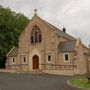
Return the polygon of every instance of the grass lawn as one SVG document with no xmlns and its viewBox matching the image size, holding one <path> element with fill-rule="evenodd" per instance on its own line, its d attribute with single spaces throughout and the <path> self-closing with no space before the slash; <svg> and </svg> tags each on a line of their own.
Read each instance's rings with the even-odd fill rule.
<svg viewBox="0 0 90 90">
<path fill-rule="evenodd" d="M 86 90 L 90 90 L 90 83 L 87 83 L 87 79 L 85 78 L 79 78 L 81 79 L 70 80 L 69 83 L 77 87 L 82 88 Z"/>
</svg>

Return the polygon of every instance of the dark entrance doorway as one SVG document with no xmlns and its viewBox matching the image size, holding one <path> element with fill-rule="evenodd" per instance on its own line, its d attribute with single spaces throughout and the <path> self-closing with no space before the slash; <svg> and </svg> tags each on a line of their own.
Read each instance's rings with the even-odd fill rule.
<svg viewBox="0 0 90 90">
<path fill-rule="evenodd" d="M 33 55 L 33 69 L 39 69 L 39 58 L 36 54 L 34 57 Z"/>
</svg>

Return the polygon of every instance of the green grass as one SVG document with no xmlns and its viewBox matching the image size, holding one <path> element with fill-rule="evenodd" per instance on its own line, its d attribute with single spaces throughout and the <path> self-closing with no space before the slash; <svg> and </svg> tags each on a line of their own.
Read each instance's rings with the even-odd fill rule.
<svg viewBox="0 0 90 90">
<path fill-rule="evenodd" d="M 77 87 L 79 87 L 85 89 L 90 90 L 90 83 L 88 83 L 86 78 L 81 78 L 79 79 L 71 80 L 68 82 Z"/>
</svg>

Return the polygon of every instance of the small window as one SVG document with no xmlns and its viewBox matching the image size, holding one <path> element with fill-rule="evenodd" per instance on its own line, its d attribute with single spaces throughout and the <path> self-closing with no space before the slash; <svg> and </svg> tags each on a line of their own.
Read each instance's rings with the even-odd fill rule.
<svg viewBox="0 0 90 90">
<path fill-rule="evenodd" d="M 14 59 L 13 57 L 12 62 L 15 63 L 15 58 Z"/>
<path fill-rule="evenodd" d="M 68 54 L 65 54 L 65 60 L 68 61 Z"/>
<path fill-rule="evenodd" d="M 69 54 L 64 54 L 64 59 L 65 61 L 69 61 Z"/>
<path fill-rule="evenodd" d="M 51 61 L 51 55 L 48 55 L 48 61 Z"/>
<path fill-rule="evenodd" d="M 24 62 L 26 62 L 26 58 L 24 56 L 23 61 Z"/>
</svg>

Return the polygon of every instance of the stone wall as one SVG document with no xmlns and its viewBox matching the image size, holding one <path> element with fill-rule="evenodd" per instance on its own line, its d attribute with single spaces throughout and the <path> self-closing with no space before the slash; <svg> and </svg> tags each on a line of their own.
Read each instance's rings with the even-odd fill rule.
<svg viewBox="0 0 90 90">
<path fill-rule="evenodd" d="M 73 70 L 43 70 L 44 72 L 50 74 L 63 75 L 71 75 L 72 77 L 73 73 Z"/>
</svg>

